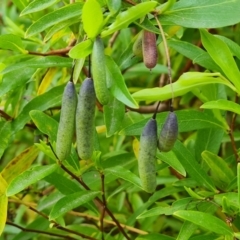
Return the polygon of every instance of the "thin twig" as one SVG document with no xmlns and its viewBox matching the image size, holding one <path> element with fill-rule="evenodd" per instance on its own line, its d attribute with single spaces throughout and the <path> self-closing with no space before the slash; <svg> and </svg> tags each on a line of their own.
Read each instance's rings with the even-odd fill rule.
<svg viewBox="0 0 240 240">
<path fill-rule="evenodd" d="M 46 235 L 50 236 L 59 237 L 66 239 L 73 240 L 78 238 L 75 238 L 68 236 L 63 235 L 49 232 L 35 229 L 25 228 L 12 222 L 8 221 L 7 220 L 6 224 L 13 226 L 17 228 L 18 228 L 24 232 L 30 232 Z"/>
<path fill-rule="evenodd" d="M 120 223 L 122 227 L 122 228 L 127 229 L 127 230 L 141 235 L 145 235 L 149 233 L 148 232 L 141 230 L 137 228 L 132 227 L 124 224 Z M 86 213 L 81 213 L 73 211 L 70 211 L 69 214 L 76 216 L 78 216 L 89 219 L 94 219 L 95 221 L 99 221 L 99 217 L 90 215 Z M 109 224 L 116 226 L 116 223 L 113 221 L 107 219 L 103 219 L 104 223 Z"/>
<path fill-rule="evenodd" d="M 81 178 L 77 176 L 64 166 L 60 160 L 58 160 L 58 163 L 63 170 L 67 173 L 74 179 L 83 186 L 86 190 L 90 190 L 90 188 L 85 184 Z M 119 230 L 124 236 L 127 240 L 130 240 L 129 236 L 127 235 L 117 219 L 115 217 L 111 211 L 109 210 L 107 206 L 106 205 L 105 210 L 112 219 L 116 224 Z M 102 206 L 104 205 L 102 201 L 97 197 L 94 199 Z M 50 147 L 53 153 L 57 159 L 59 159 L 58 158 L 51 144 L 50 143 Z"/>
<path fill-rule="evenodd" d="M 8 121 L 14 120 L 13 119 L 13 118 L 2 110 L 0 110 L 0 116 L 1 116 Z"/>
<path fill-rule="evenodd" d="M 44 53 L 42 53 L 33 51 L 29 51 L 29 54 L 34 55 L 44 56 L 55 55 L 65 56 L 71 49 L 73 47 L 65 47 L 67 48 L 54 50 Z"/>
<path fill-rule="evenodd" d="M 152 105 L 145 106 L 141 106 L 137 109 L 132 108 L 128 107 L 128 109 L 131 109 L 129 110 L 134 111 L 140 113 L 154 113 L 156 110 L 157 104 L 158 106 L 158 102 L 157 102 Z M 159 112 L 161 112 L 167 110 L 168 106 L 164 103 L 163 103 L 159 106 L 158 111 Z"/>
<path fill-rule="evenodd" d="M 172 94 L 172 99 L 170 105 L 171 108 L 174 100 L 174 93 L 172 83 L 172 77 L 171 66 L 171 62 L 169 53 L 166 39 L 164 33 L 162 26 L 158 18 L 157 19 L 157 14 L 154 15 L 154 16 L 158 25 L 160 31 L 162 36 L 165 52 L 167 60 L 168 70 L 169 83 L 170 83 Z"/>
<path fill-rule="evenodd" d="M 120 31 L 116 31 L 112 36 L 109 41 L 108 44 L 109 47 L 112 48 L 117 38 L 120 33 Z"/>
</svg>

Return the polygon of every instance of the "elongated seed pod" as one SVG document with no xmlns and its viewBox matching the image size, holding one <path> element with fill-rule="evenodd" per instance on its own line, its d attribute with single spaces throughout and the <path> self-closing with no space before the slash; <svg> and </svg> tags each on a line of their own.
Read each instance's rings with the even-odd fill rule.
<svg viewBox="0 0 240 240">
<path fill-rule="evenodd" d="M 155 119 L 150 119 L 146 124 L 143 130 L 142 134 L 140 138 L 140 144 L 138 162 L 139 175 L 142 183 L 143 189 L 147 192 L 151 193 L 155 191 L 156 185 L 156 165 L 155 167 L 156 161 L 157 139 L 157 123 Z"/>
<path fill-rule="evenodd" d="M 96 94 L 97 98 L 102 105 L 106 105 L 109 102 L 110 94 L 107 88 L 105 63 L 104 46 L 101 38 L 97 37 L 95 41 L 94 40 L 92 55 L 92 72 Z"/>
<path fill-rule="evenodd" d="M 62 161 L 66 159 L 70 153 L 73 136 L 75 128 L 75 115 L 77 103 L 77 97 L 75 87 L 73 82 L 69 81 L 65 87 L 62 99 L 62 105 L 61 109 L 60 120 L 58 128 L 56 144 L 56 152 L 58 159 Z"/>
<path fill-rule="evenodd" d="M 92 155 L 94 147 L 94 141 L 95 127 L 94 123 L 95 117 L 95 112 L 96 96 L 94 86 L 92 79 L 88 78 L 83 81 L 83 82 L 81 86 L 78 98 L 78 102 L 76 114 L 76 126 L 77 146 L 78 154 L 81 159 L 90 159 Z"/>
<path fill-rule="evenodd" d="M 143 58 L 145 66 L 150 69 L 154 68 L 156 66 L 158 59 L 158 54 L 156 40 L 156 35 L 153 33 L 146 30 L 143 30 L 142 49 L 143 47 Z"/>
<path fill-rule="evenodd" d="M 138 35 L 133 45 L 133 52 L 134 56 L 141 57 L 142 57 L 143 53 L 142 40 L 143 36 L 143 32 L 141 31 Z"/>
<path fill-rule="evenodd" d="M 169 112 L 169 113 L 165 122 L 160 133 L 160 135 L 158 143 L 158 147 L 160 151 L 166 152 L 170 151 L 173 147 L 177 139 L 178 133 L 178 122 L 176 114 L 173 112 Z"/>
</svg>

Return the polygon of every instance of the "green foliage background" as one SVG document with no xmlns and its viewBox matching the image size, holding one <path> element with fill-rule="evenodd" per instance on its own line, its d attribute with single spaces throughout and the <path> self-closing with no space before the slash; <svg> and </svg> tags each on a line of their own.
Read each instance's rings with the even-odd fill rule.
<svg viewBox="0 0 240 240">
<path fill-rule="evenodd" d="M 0 17 L 0 184 L 0 239 L 107 239 L 138 239 L 185 240 L 240 239 L 240 220 L 239 216 L 240 200 L 239 130 L 240 58 L 240 14 L 240 0 L 190 0 L 170 1 L 92 0 L 83 1 L 35 0 L 1 0 Z M 96 104 L 96 133 L 94 142 L 95 150 L 91 159 L 83 160 L 78 158 L 74 136 L 71 154 L 65 161 L 59 162 L 52 151 L 55 147 L 63 90 L 70 77 L 72 65 L 75 61 L 73 80 L 78 90 L 88 74 L 89 56 L 92 52 L 93 42 L 98 35 L 103 39 L 106 58 L 107 84 L 112 98 L 108 105 Z M 140 135 L 144 126 L 155 110 L 157 101 L 162 101 L 157 120 L 159 133 L 168 113 L 168 101 L 172 96 L 172 87 L 174 92 L 174 108 L 178 118 L 180 132 L 174 148 L 169 153 L 157 152 L 157 189 L 152 195 L 143 191 L 139 177 L 137 159 Z M 141 57 L 133 56 L 133 44 L 142 29 L 156 33 L 159 57 L 157 66 L 150 71 L 144 65 Z M 170 54 L 173 85 L 169 86 L 166 54 L 154 13 L 163 26 Z"/>
</svg>

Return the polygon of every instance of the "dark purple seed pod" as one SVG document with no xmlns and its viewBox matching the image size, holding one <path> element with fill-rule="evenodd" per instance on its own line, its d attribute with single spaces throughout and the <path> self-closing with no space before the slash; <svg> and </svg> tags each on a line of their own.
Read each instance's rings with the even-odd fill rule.
<svg viewBox="0 0 240 240">
<path fill-rule="evenodd" d="M 140 138 L 140 144 L 139 151 L 138 164 L 139 174 L 142 184 L 143 189 L 147 192 L 151 193 L 155 191 L 156 187 L 156 165 L 155 167 L 156 162 L 157 140 L 157 123 L 155 119 L 150 119 L 146 124 L 143 130 L 142 134 Z"/>
<path fill-rule="evenodd" d="M 158 142 L 158 147 L 160 151 L 166 152 L 170 151 L 173 147 L 177 139 L 178 133 L 178 122 L 176 114 L 173 112 L 169 112 L 169 113 L 165 122 L 160 133 L 160 136 Z"/>
<path fill-rule="evenodd" d="M 156 41 L 156 37 L 155 33 L 150 32 L 146 30 L 143 30 L 142 45 L 143 51 L 143 58 L 145 66 L 150 69 L 154 68 L 156 66 L 158 59 L 158 54 Z"/>
</svg>

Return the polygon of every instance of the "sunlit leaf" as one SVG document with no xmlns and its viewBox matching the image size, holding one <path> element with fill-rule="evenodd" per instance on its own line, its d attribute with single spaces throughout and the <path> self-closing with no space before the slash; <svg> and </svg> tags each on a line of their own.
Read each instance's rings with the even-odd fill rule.
<svg viewBox="0 0 240 240">
<path fill-rule="evenodd" d="M 71 58 L 78 59 L 87 57 L 90 53 L 91 55 L 93 43 L 89 38 L 88 40 L 81 42 L 76 45 L 70 50 L 69 55 Z"/>
<path fill-rule="evenodd" d="M 24 46 L 20 37 L 16 35 L 10 34 L 0 35 L 0 49 L 5 49 L 14 51 L 24 53 L 22 54 L 26 54 L 28 51 L 24 49 Z"/>
<path fill-rule="evenodd" d="M 5 180 L 2 176 L 0 173 L 0 207 L 1 211 L 0 218 L 0 237 L 4 229 L 6 223 L 7 217 L 8 201 L 8 199 L 6 195 L 7 185 L 6 181 Z"/>
<path fill-rule="evenodd" d="M 50 174 L 56 170 L 59 166 L 56 164 L 51 164 L 53 165 L 40 166 L 36 166 L 24 172 L 19 175 L 15 176 L 15 178 L 13 179 L 8 187 L 7 192 L 7 196 L 11 196 L 16 194 L 20 192 L 30 185 L 37 182 Z"/>
<path fill-rule="evenodd" d="M 217 233 L 223 235 L 229 235 L 233 236 L 233 231 L 230 227 L 229 228 L 225 222 L 214 216 L 207 213 L 200 212 L 198 211 L 184 210 L 180 210 L 176 212 L 173 215 L 180 218 L 191 222 L 209 230 L 209 231 Z"/>
<path fill-rule="evenodd" d="M 50 220 L 55 219 L 73 209 L 77 207 L 90 201 L 102 193 L 98 191 L 80 191 L 82 192 L 77 192 L 66 196 L 59 200 L 54 206 L 51 211 L 50 216 L 49 215 Z"/>
</svg>

